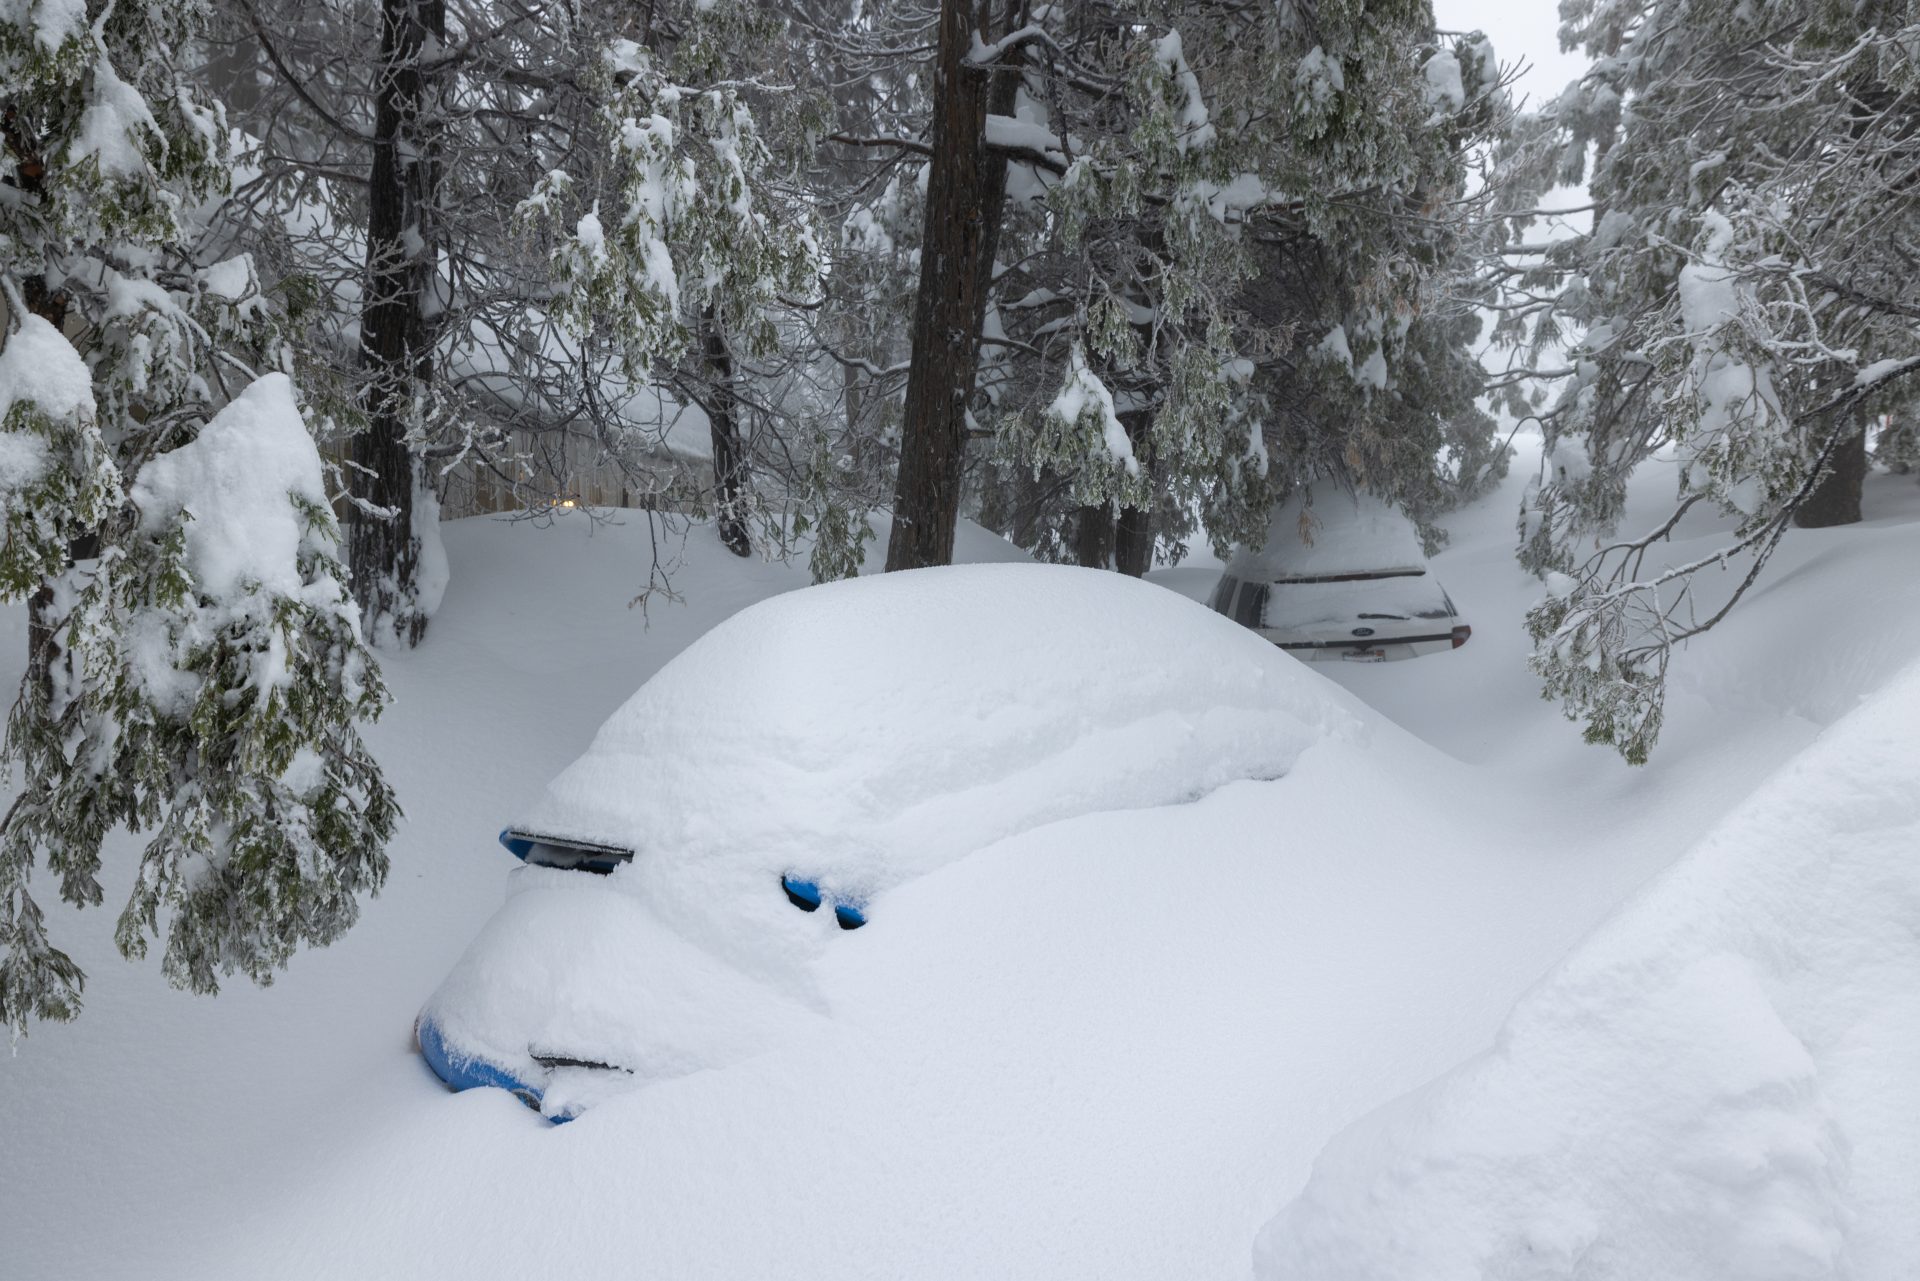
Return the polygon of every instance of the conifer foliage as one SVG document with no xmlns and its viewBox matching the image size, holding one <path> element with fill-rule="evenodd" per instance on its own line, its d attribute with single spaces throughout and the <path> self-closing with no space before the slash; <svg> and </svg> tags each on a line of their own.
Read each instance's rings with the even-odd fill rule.
<svg viewBox="0 0 1920 1281">
<path fill-rule="evenodd" d="M 114 935 L 130 958 L 164 935 L 163 971 L 175 985 L 209 993 L 234 972 L 265 983 L 300 944 L 326 944 L 356 919 L 358 899 L 381 885 L 398 807 L 356 729 L 386 702 L 378 671 L 361 642 L 320 460 L 289 373 L 293 365 L 248 254 L 207 261 L 195 248 L 205 212 L 228 190 L 230 133 L 223 109 L 202 99 L 184 54 L 206 14 L 193 0 L 31 1 L 0 7 L 0 104 L 6 126 L 0 168 L 0 284 L 8 315 L 0 360 L 0 597 L 32 602 L 31 655 L 4 745 L 21 790 L 0 824 L 0 1018 L 16 1037 L 34 1020 L 75 1016 L 85 976 L 47 934 L 36 871 L 76 906 L 102 903 L 102 842 L 123 825 L 143 834 L 139 867 Z"/>
<path fill-rule="evenodd" d="M 1516 341 L 1575 335 L 1557 399 L 1544 413 L 1547 462 L 1521 517 L 1521 558 L 1551 589 L 1528 619 L 1544 689 L 1596 741 L 1643 762 L 1660 732 L 1667 667 L 1675 647 L 1721 622 L 1751 586 L 1792 524 L 1816 524 L 1814 496 L 1827 486 L 1852 487 L 1851 501 L 1820 505 L 1857 516 L 1867 421 L 1911 406 L 1920 359 L 1920 208 L 1911 183 L 1919 148 L 1920 29 L 1904 3 L 1765 0 L 1563 0 L 1563 43 L 1587 47 L 1594 66 L 1543 114 L 1512 163 L 1534 186 L 1592 178 L 1593 230 L 1556 247 L 1519 282 L 1535 299 L 1503 335 Z M 1631 471 L 1663 448 L 1682 460 L 1682 487 L 1671 515 L 1649 530 L 1617 529 Z M 1707 555 L 1669 564 L 1661 547 L 1690 508 L 1705 504 L 1738 522 L 1730 540 Z"/>
<path fill-rule="evenodd" d="M 1491 420 L 1477 408 L 1475 240 L 1487 190 L 1468 191 L 1470 159 L 1506 121 L 1506 93 L 1490 44 L 1479 35 L 1441 36 L 1426 2 L 1039 4 L 1013 0 L 865 5 L 837 27 L 815 24 L 816 68 L 864 67 L 913 48 L 929 59 L 837 102 L 841 155 L 889 156 L 894 173 L 843 160 L 865 184 L 845 219 L 842 253 L 859 261 L 919 241 L 910 351 L 900 352 L 881 334 L 859 334 L 846 365 L 869 399 L 898 390 L 901 413 L 890 569 L 948 558 L 955 518 L 971 514 L 1044 557 L 1143 573 L 1157 560 L 1177 559 L 1202 527 L 1218 547 L 1263 536 L 1270 505 L 1294 485 L 1325 478 L 1380 494 L 1423 519 L 1497 467 Z"/>
</svg>

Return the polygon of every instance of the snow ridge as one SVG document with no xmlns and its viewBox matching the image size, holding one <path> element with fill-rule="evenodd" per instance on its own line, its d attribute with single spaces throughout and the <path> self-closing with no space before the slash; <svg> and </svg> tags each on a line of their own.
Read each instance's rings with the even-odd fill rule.
<svg viewBox="0 0 1920 1281">
<path fill-rule="evenodd" d="M 1910 1153 L 1920 1147 L 1920 1092 L 1911 1070 L 1920 1055 L 1920 800 L 1912 786 L 1911 728 L 1920 712 L 1920 667 L 1912 668 L 1875 700 L 1835 725 L 1518 1003 L 1492 1051 L 1354 1125 L 1325 1149 L 1303 1194 L 1268 1225 L 1256 1244 L 1256 1274 L 1265 1278 L 1687 1279 L 1737 1281 L 1903 1276 L 1920 1249 L 1912 1208 L 1920 1199 Z"/>
</svg>

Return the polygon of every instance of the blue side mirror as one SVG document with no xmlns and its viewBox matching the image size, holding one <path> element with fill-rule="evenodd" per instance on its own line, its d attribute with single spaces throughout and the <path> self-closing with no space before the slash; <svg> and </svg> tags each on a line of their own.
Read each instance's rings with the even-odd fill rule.
<svg viewBox="0 0 1920 1281">
<path fill-rule="evenodd" d="M 790 876 L 783 876 L 781 880 L 782 887 L 790 902 L 799 909 L 808 912 L 812 912 L 818 909 L 822 901 L 822 895 L 818 885 L 814 882 Z"/>
<path fill-rule="evenodd" d="M 781 886 L 789 901 L 800 910 L 811 913 L 819 909 L 826 898 L 817 882 L 789 874 L 781 877 Z M 864 905 L 845 901 L 835 901 L 832 905 L 834 917 L 842 930 L 858 929 L 867 923 Z"/>
</svg>

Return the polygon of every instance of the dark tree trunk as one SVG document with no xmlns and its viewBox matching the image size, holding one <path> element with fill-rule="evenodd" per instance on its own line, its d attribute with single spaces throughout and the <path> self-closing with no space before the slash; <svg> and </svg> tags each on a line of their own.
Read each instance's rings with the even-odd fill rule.
<svg viewBox="0 0 1920 1281">
<path fill-rule="evenodd" d="M 724 545 L 737 556 L 746 557 L 751 554 L 751 543 L 740 499 L 748 478 L 748 460 L 739 430 L 738 407 L 733 391 L 734 371 L 730 350 L 718 316 L 710 306 L 702 316 L 706 373 L 711 390 L 707 413 L 709 418 L 713 461 L 717 530 Z"/>
<path fill-rule="evenodd" d="M 1155 543 L 1151 510 L 1126 506 L 1121 511 L 1115 527 L 1115 570 L 1134 577 L 1142 577 L 1151 568 Z"/>
<path fill-rule="evenodd" d="M 1023 468 L 1018 474 L 1014 500 L 1015 504 L 1007 535 L 1018 547 L 1031 550 L 1035 540 L 1035 529 L 1044 499 L 1042 481 L 1030 470 Z"/>
<path fill-rule="evenodd" d="M 1075 523 L 1075 562 L 1084 568 L 1109 569 L 1114 544 L 1115 522 L 1108 506 L 1081 506 L 1077 511 Z"/>
<path fill-rule="evenodd" d="M 967 61 L 975 34 L 990 39 L 992 0 L 943 0 L 941 9 L 928 192 L 899 463 L 886 567 L 887 571 L 951 563 L 959 506 L 968 412 L 977 376 L 981 329 L 989 294 L 1006 181 L 1006 162 L 985 147 L 985 120 L 990 108 L 1010 113 L 1018 76 L 994 76 Z M 1007 4 L 1009 21 L 1021 16 L 1022 0 Z"/>
<path fill-rule="evenodd" d="M 370 175 L 366 283 L 361 342 L 367 427 L 351 440 L 350 490 L 363 503 L 392 514 L 371 513 L 356 506 L 348 512 L 349 566 L 369 637 L 388 631 L 407 646 L 419 643 L 429 621 L 417 598 L 421 544 L 413 532 L 418 466 L 407 439 L 416 397 L 431 381 L 438 237 L 434 210 L 440 158 L 423 122 L 433 88 L 419 68 L 421 48 L 430 35 L 438 46 L 445 34 L 445 0 L 382 0 L 380 63 L 375 89 L 375 124 Z"/>
<path fill-rule="evenodd" d="M 1862 519 L 1861 496 L 1867 464 L 1864 424 L 1855 424 L 1835 448 L 1828 474 L 1794 513 L 1794 525 L 1803 528 L 1820 528 L 1857 523 Z"/>
<path fill-rule="evenodd" d="M 1123 507 L 1118 517 L 1115 533 L 1115 567 L 1119 572 L 1141 578 L 1152 566 L 1155 541 L 1152 510 L 1147 508 Z M 1144 411 L 1133 411 L 1119 415 L 1137 459 L 1149 476 L 1154 472 L 1154 462 L 1150 436 L 1151 415 Z"/>
</svg>

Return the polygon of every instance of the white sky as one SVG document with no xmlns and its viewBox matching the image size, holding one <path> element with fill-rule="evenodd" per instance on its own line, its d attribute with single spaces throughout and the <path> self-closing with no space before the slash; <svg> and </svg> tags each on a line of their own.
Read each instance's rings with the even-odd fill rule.
<svg viewBox="0 0 1920 1281">
<path fill-rule="evenodd" d="M 1482 31 L 1488 36 L 1502 65 L 1523 62 L 1527 68 L 1513 90 L 1532 109 L 1555 97 L 1587 68 L 1584 52 L 1562 53 L 1559 47 L 1559 0 L 1432 0 L 1437 24 L 1442 31 Z M 1591 215 L 1581 212 L 1562 219 L 1549 219 L 1537 225 L 1527 238 L 1547 241 L 1586 228 Z M 1541 208 L 1569 208 L 1587 203 L 1585 188 L 1558 188 L 1545 194 Z M 1504 366 L 1508 355 L 1483 350 L 1482 359 L 1494 370 Z M 1496 419 L 1506 426 L 1513 421 L 1503 405 L 1493 409 Z"/>
<path fill-rule="evenodd" d="M 1534 107 L 1555 96 L 1585 68 L 1583 55 L 1560 53 L 1558 41 L 1559 6 L 1556 0 L 1433 0 L 1436 19 L 1441 30 L 1467 31 L 1479 29 L 1489 37 L 1502 64 L 1523 61 L 1531 67 L 1516 88 Z"/>
<path fill-rule="evenodd" d="M 1515 87 L 1515 95 L 1534 108 L 1555 97 L 1587 68 L 1583 52 L 1562 53 L 1559 48 L 1559 0 L 1433 0 L 1437 26 L 1444 31 L 1482 31 L 1488 36 L 1502 65 L 1523 62 L 1527 68 Z M 1542 208 L 1566 208 L 1586 203 L 1585 188 L 1558 188 L 1546 194 Z M 1533 236 L 1537 239 L 1554 239 L 1570 230 L 1584 230 L 1588 215 L 1575 213 L 1569 220 L 1547 222 Z"/>
</svg>

